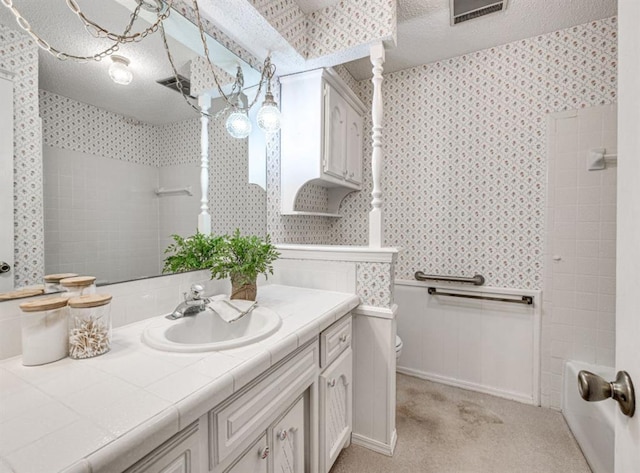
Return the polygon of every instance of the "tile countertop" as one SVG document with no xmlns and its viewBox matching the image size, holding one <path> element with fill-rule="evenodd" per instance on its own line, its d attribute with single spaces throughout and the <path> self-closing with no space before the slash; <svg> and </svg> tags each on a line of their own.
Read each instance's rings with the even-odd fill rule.
<svg viewBox="0 0 640 473">
<path fill-rule="evenodd" d="M 283 321 L 282 327 L 270 337 L 248 346 L 213 352 L 195 353 L 170 353 L 152 349 L 141 343 L 141 332 L 155 317 L 114 330 L 111 351 L 101 356 L 85 360 L 64 359 L 54 363 L 35 367 L 23 367 L 20 356 L 0 361 L 0 473 L 106 472 L 122 470 L 192 422 L 297 348 L 312 339 L 341 316 L 361 303 L 356 295 L 277 285 L 259 287 L 258 302 L 278 313 Z"/>
</svg>

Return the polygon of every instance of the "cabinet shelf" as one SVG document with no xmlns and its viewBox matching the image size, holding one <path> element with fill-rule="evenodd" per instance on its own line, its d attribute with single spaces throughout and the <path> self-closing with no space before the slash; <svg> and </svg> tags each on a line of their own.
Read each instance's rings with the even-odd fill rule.
<svg viewBox="0 0 640 473">
<path fill-rule="evenodd" d="M 302 211 L 291 211 L 290 213 L 284 214 L 282 215 L 286 215 L 309 216 L 316 216 L 334 218 L 342 218 L 342 215 L 335 213 L 324 212 Z"/>
</svg>

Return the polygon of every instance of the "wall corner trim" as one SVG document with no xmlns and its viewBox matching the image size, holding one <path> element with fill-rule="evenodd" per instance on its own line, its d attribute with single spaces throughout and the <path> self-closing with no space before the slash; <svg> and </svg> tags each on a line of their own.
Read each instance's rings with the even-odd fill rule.
<svg viewBox="0 0 640 473">
<path fill-rule="evenodd" d="M 390 308 L 370 306 L 361 304 L 352 311 L 356 315 L 372 317 L 387 319 L 395 319 L 398 311 L 398 307 L 397 304 L 392 304 Z"/>
</svg>

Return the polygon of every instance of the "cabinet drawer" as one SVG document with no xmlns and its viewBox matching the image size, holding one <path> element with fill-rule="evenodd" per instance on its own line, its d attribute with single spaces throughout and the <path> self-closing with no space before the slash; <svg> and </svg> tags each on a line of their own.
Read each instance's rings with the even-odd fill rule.
<svg viewBox="0 0 640 473">
<path fill-rule="evenodd" d="M 195 422 L 154 450 L 131 467 L 124 472 L 127 473 L 196 473 L 201 470 L 200 467 L 201 460 L 200 455 L 200 437 L 199 422 Z"/>
<path fill-rule="evenodd" d="M 324 368 L 337 358 L 345 349 L 351 346 L 352 334 L 352 317 L 349 315 L 334 324 L 323 332 L 320 339 L 321 347 L 320 366 Z"/>
<path fill-rule="evenodd" d="M 276 418 L 282 405 L 291 402 L 314 381 L 318 370 L 318 345 L 314 342 L 274 371 L 243 390 L 229 401 L 210 411 L 210 425 L 212 436 L 212 462 L 214 467 L 226 462 L 237 449 L 246 448 L 255 438 L 255 433 L 266 429 Z"/>
</svg>

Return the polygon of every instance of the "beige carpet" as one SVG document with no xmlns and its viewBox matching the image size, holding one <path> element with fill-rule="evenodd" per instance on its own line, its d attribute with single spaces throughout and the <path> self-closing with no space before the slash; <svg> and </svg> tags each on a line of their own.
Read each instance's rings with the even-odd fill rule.
<svg viewBox="0 0 640 473">
<path fill-rule="evenodd" d="M 492 396 L 451 387 L 398 374 L 397 383 L 397 425 L 398 441 L 394 457 L 388 457 L 354 445 L 343 450 L 330 473 L 380 473 L 401 472 L 440 473 L 591 473 L 588 465 L 560 413 L 547 409 L 534 407 Z"/>
</svg>

